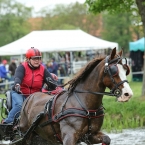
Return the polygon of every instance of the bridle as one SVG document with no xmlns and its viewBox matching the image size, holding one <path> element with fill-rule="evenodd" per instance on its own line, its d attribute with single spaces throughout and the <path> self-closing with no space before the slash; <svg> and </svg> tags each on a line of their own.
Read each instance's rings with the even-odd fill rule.
<svg viewBox="0 0 145 145">
<path fill-rule="evenodd" d="M 121 88 L 120 90 L 119 86 L 126 82 L 128 83 L 128 81 L 126 80 L 124 80 L 118 83 L 116 83 L 113 77 L 114 76 L 118 73 L 118 69 L 117 64 L 124 58 L 117 56 L 119 57 L 112 59 L 113 60 L 109 61 L 110 56 L 107 56 L 105 59 L 105 65 L 104 74 L 108 74 L 110 78 L 114 85 L 114 87 L 109 91 L 111 92 L 102 92 L 104 93 L 98 92 L 86 91 L 74 90 L 74 92 L 79 93 L 88 93 L 96 95 L 103 95 L 114 96 L 118 98 L 122 93 Z M 127 65 L 127 61 L 125 57 L 126 64 L 123 64 L 129 69 L 129 67 Z M 127 70 L 128 74 L 129 72 L 129 70 Z"/>
<path fill-rule="evenodd" d="M 124 58 L 120 57 L 119 57 L 112 59 L 114 60 L 109 61 L 110 56 L 107 56 L 105 60 L 105 68 L 104 72 L 109 74 L 109 76 L 112 81 L 114 85 L 114 86 L 110 91 L 111 94 L 115 94 L 113 95 L 116 96 L 118 98 L 122 93 L 121 89 L 119 87 L 120 85 L 126 82 L 128 83 L 128 81 L 126 80 L 124 80 L 118 83 L 116 83 L 113 77 L 114 76 L 118 73 L 118 69 L 117 65 L 119 62 L 120 61 Z M 126 60 L 126 64 L 127 66 L 127 62 Z M 115 64 L 113 63 L 116 62 Z M 111 65 L 112 64 L 114 65 Z"/>
</svg>

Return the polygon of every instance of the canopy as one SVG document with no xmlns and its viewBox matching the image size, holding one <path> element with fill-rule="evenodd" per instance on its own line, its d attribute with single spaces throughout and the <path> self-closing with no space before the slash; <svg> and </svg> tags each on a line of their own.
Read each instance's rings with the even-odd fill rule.
<svg viewBox="0 0 145 145">
<path fill-rule="evenodd" d="M 129 45 L 130 52 L 131 51 L 135 51 L 139 50 L 144 51 L 145 49 L 145 38 L 144 37 L 134 42 L 130 42 Z"/>
<path fill-rule="evenodd" d="M 115 46 L 118 50 L 118 43 L 112 42 L 111 42 L 97 38 L 81 30 L 48 30 L 44 31 L 33 31 L 25 36 L 15 41 L 4 46 L 0 47 L 0 55 L 20 55 L 25 54 L 26 50 L 31 47 L 33 47 L 37 48 L 42 52 L 50 52 L 69 51 L 80 51 L 89 50 L 104 49 L 109 48 L 113 49 Z"/>
</svg>

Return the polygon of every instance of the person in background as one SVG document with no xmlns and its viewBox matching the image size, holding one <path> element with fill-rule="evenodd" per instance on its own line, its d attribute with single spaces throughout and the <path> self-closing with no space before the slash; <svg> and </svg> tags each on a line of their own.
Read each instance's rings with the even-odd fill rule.
<svg viewBox="0 0 145 145">
<path fill-rule="evenodd" d="M 42 56 L 41 52 L 37 49 L 33 47 L 32 47 L 26 51 L 26 61 L 19 65 L 16 70 L 15 72 L 14 79 L 14 84 L 12 88 L 11 94 L 12 98 L 12 108 L 9 113 L 7 118 L 1 121 L 4 124 L 12 123 L 13 122 L 15 117 L 17 118 L 22 107 L 23 102 L 30 94 L 41 91 L 44 84 L 47 84 L 49 90 L 55 90 L 57 86 L 56 81 L 54 80 L 58 80 L 58 77 L 56 75 L 52 74 L 50 74 L 46 68 L 41 64 L 41 60 Z"/>
<path fill-rule="evenodd" d="M 66 73 L 65 72 L 65 68 L 64 70 L 63 64 L 59 64 L 59 68 L 57 69 L 59 69 L 60 77 L 65 77 Z M 60 78 L 62 79 L 59 79 L 59 84 L 62 85 L 63 83 L 64 78 Z"/>
<path fill-rule="evenodd" d="M 58 75 L 58 64 L 55 60 L 55 58 L 52 58 L 52 73 L 55 73 L 53 74 Z"/>
<path fill-rule="evenodd" d="M 48 61 L 47 66 L 46 67 L 49 72 L 52 73 L 53 69 L 53 66 L 51 61 Z"/>
<path fill-rule="evenodd" d="M 15 64 L 15 59 L 12 59 L 11 63 L 9 64 L 9 68 L 8 68 L 10 72 L 11 76 L 11 81 L 14 81 L 14 74 L 17 67 L 16 62 Z"/>
<path fill-rule="evenodd" d="M 42 61 L 41 60 L 41 64 L 46 68 L 46 64 Z"/>
<path fill-rule="evenodd" d="M 7 62 L 8 64 L 7 60 L 2 60 L 2 63 L 0 65 L 0 75 L 1 79 L 10 81 L 10 77 L 8 77 L 8 73 L 10 72 L 6 69 Z M 4 90 L 5 89 L 5 85 L 1 85 L 1 90 Z"/>
</svg>

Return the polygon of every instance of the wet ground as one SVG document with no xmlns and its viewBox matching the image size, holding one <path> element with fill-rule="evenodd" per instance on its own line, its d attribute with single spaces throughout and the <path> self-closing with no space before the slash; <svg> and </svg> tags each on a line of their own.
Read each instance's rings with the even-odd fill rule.
<svg viewBox="0 0 145 145">
<path fill-rule="evenodd" d="M 143 129 L 131 129 L 123 130 L 123 132 L 121 133 L 106 133 L 111 139 L 111 144 L 109 145 L 145 145 L 145 128 Z M 102 145 L 100 144 L 95 144 L 98 145 Z M 84 145 L 86 144 L 81 144 Z"/>
<path fill-rule="evenodd" d="M 109 136 L 111 139 L 111 144 L 109 145 L 145 145 L 145 128 L 143 129 L 128 129 L 124 130 L 120 133 L 104 133 L 108 135 L 109 135 Z M 2 143 L 1 141 L 0 144 L 1 145 L 9 144 L 9 141 L 5 141 Z M 34 145 L 36 145 L 36 144 L 39 145 L 38 142 L 35 144 L 34 142 Z M 87 145 L 83 143 L 82 143 L 82 145 Z M 95 144 L 98 145 L 103 145 L 101 144 Z M 46 144 L 41 143 L 44 145 Z"/>
</svg>

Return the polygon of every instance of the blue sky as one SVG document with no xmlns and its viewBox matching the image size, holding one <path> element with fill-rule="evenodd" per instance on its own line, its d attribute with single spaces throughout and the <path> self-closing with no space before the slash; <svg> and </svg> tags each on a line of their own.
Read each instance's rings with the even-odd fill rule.
<svg viewBox="0 0 145 145">
<path fill-rule="evenodd" d="M 41 8 L 45 7 L 49 6 L 47 7 L 52 7 L 57 4 L 66 4 L 75 3 L 77 1 L 80 3 L 84 3 L 85 1 L 86 0 L 15 0 L 21 3 L 27 5 L 25 6 L 29 6 L 34 7 L 34 9 L 36 12 L 40 10 Z"/>
</svg>

